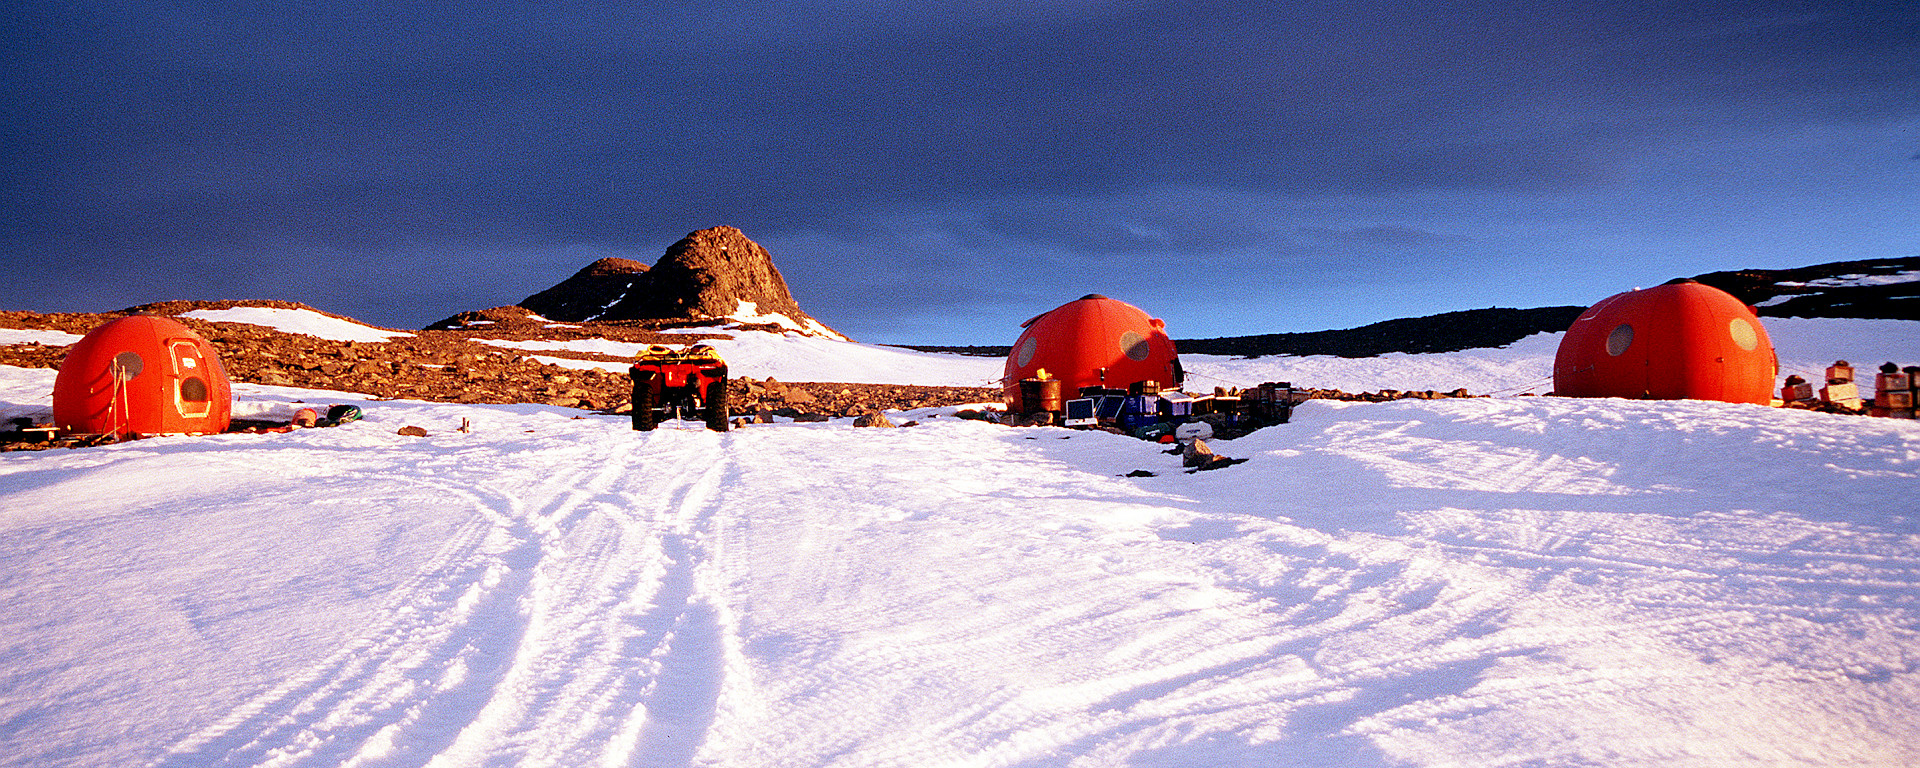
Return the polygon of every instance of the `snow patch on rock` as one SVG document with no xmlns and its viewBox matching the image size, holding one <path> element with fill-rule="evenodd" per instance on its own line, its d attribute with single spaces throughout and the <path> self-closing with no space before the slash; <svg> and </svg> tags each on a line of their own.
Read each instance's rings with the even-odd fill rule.
<svg viewBox="0 0 1920 768">
<path fill-rule="evenodd" d="M 202 309 L 182 313 L 178 316 L 214 322 L 240 323 L 267 327 L 287 333 L 302 334 L 333 341 L 352 342 L 382 342 L 401 337 L 412 337 L 414 333 L 381 329 L 308 310 L 265 307 L 235 307 L 226 309 Z"/>
</svg>

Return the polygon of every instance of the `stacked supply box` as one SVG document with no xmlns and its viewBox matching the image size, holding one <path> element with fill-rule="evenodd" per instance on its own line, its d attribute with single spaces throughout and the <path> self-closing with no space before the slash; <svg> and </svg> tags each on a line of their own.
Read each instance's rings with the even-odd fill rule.
<svg viewBox="0 0 1920 768">
<path fill-rule="evenodd" d="M 1781 391 L 1781 400 L 1788 404 L 1807 404 L 1815 401 L 1815 394 L 1812 384 L 1798 375 L 1787 377 Z"/>
<path fill-rule="evenodd" d="M 1826 374 L 1827 383 L 1820 390 L 1820 399 L 1827 403 L 1851 409 L 1858 409 L 1862 405 L 1857 386 L 1854 381 L 1854 370 L 1846 360 L 1840 360 L 1828 368 Z"/>
<path fill-rule="evenodd" d="M 1914 375 L 1889 362 L 1882 366 L 1880 373 L 1876 374 L 1872 414 L 1876 416 L 1911 419 L 1915 417 L 1914 403 L 1915 399 Z"/>
<path fill-rule="evenodd" d="M 1243 391 L 1241 397 L 1251 417 L 1257 420 L 1272 423 L 1285 423 L 1290 419 L 1293 405 L 1305 399 L 1304 394 L 1294 389 L 1290 382 L 1266 382 L 1255 388 Z"/>
<path fill-rule="evenodd" d="M 1186 393 L 1176 390 L 1159 392 L 1159 410 L 1164 420 L 1174 424 L 1181 424 L 1190 421 L 1194 414 L 1195 397 Z"/>
</svg>

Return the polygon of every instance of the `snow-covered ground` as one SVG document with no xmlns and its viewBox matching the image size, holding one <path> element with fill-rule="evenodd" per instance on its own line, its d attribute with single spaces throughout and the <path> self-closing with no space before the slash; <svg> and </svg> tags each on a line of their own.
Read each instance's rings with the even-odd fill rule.
<svg viewBox="0 0 1920 768">
<path fill-rule="evenodd" d="M 921 410 L 912 429 L 855 429 L 845 422 L 632 432 L 624 420 L 560 408 L 363 401 L 358 395 L 236 384 L 239 413 L 289 413 L 298 403 L 360 402 L 365 421 L 285 434 L 164 437 L 99 448 L 0 455 L 0 766 L 1909 766 L 1920 757 L 1920 423 L 1723 404 L 1516 397 L 1301 406 L 1293 422 L 1214 447 L 1248 463 L 1190 475 L 1158 446 L 1104 433 L 994 427 Z M 1374 360 L 1376 376 L 1343 388 L 1441 388 L 1497 389 L 1501 360 L 1551 360 L 1552 344 L 1537 336 L 1510 349 Z M 1811 361 L 1920 362 L 1904 323 L 1868 354 L 1873 325 L 1836 326 Z M 1190 362 L 1223 375 L 1325 386 L 1342 360 Z M 43 409 L 53 372 L 0 367 L 0 412 Z M 816 378 L 771 357 L 759 377 Z"/>
<path fill-rule="evenodd" d="M 49 346 L 68 346 L 84 338 L 79 335 L 60 331 L 46 330 L 0 328 L 0 345 L 39 344 Z"/>
<path fill-rule="evenodd" d="M 224 309 L 208 309 L 188 311 L 179 316 L 215 322 L 248 324 L 273 328 L 289 333 L 303 334 L 336 341 L 379 342 L 416 335 L 409 332 L 381 329 L 303 309 L 243 306 Z"/>
<path fill-rule="evenodd" d="M 1902 271 L 1896 273 L 1875 275 L 1860 273 L 1824 278 L 1803 282 L 1782 281 L 1776 284 L 1785 287 L 1854 287 L 1891 285 L 1912 282 L 1920 282 L 1920 271 Z"/>
</svg>

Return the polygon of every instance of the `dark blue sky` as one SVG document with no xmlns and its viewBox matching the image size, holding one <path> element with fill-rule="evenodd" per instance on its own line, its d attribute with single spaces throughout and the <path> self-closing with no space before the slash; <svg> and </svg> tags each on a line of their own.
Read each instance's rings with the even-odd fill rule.
<svg viewBox="0 0 1920 768">
<path fill-rule="evenodd" d="M 1165 319 L 1176 338 L 1327 329 L 1459 309 L 1579 304 L 1679 275 L 1920 254 L 1920 11 L 1914 3 L 1321 2 L 1254 10 L 1249 3 L 1068 0 L 1044 3 L 745 0 L 659 4 L 640 2 L 291 4 L 134 2 L 28 4 L 4 33 L 2 309 L 99 311 L 164 299 L 283 298 L 394 327 L 416 327 L 460 311 L 516 302 L 608 254 L 652 262 L 687 231 L 730 223 L 768 247 L 809 313 L 863 341 L 1009 344 L 1021 320 L 1091 291 L 1130 301 Z"/>
</svg>

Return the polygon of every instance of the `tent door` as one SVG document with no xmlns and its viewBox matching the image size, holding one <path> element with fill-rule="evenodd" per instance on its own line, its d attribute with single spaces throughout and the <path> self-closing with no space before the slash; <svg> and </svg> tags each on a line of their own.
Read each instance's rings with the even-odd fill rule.
<svg viewBox="0 0 1920 768">
<path fill-rule="evenodd" d="M 173 388 L 174 404 L 179 413 L 186 417 L 206 417 L 211 411 L 212 405 L 208 380 L 208 363 L 193 340 L 173 339 L 168 344 L 173 365 L 174 381 Z"/>
</svg>

